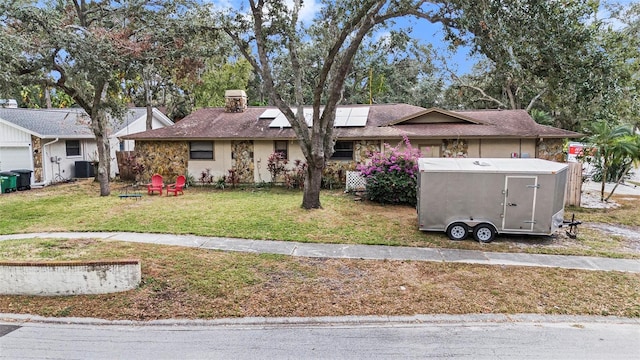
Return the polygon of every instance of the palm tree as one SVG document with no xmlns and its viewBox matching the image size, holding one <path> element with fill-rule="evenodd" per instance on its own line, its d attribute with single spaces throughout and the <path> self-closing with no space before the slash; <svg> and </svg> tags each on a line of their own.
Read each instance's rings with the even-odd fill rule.
<svg viewBox="0 0 640 360">
<path fill-rule="evenodd" d="M 614 155 L 617 160 L 622 166 L 622 171 L 621 171 L 614 187 L 605 200 L 608 201 L 618 186 L 626 176 L 631 169 L 632 165 L 640 163 L 640 135 L 635 133 L 633 134 L 619 139 L 614 146 Z"/>
<path fill-rule="evenodd" d="M 621 165 L 621 163 L 626 157 L 622 156 L 625 150 L 622 149 L 633 147 L 627 143 L 633 136 L 632 128 L 628 125 L 622 125 L 612 124 L 603 120 L 592 123 L 590 130 L 591 134 L 586 140 L 596 151 L 596 161 L 600 161 L 602 173 L 601 196 L 601 201 L 604 201 L 604 196 L 605 184 L 608 174 L 609 169 L 615 166 Z"/>
</svg>

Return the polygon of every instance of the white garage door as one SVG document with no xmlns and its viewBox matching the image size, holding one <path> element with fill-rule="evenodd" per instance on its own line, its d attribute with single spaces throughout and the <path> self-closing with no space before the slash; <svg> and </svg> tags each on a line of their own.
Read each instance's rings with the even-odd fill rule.
<svg viewBox="0 0 640 360">
<path fill-rule="evenodd" d="M 17 169 L 28 169 L 32 170 L 32 161 L 30 152 L 29 147 L 0 147 L 0 169 L 3 171 L 7 171 Z"/>
</svg>

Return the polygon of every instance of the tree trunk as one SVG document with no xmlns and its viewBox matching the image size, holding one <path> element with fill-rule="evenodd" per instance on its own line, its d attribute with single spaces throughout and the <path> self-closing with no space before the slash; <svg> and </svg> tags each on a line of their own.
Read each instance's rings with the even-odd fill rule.
<svg viewBox="0 0 640 360">
<path fill-rule="evenodd" d="M 320 195 L 322 176 L 324 165 L 324 161 L 323 159 L 319 161 L 317 160 L 312 163 L 308 163 L 305 180 L 303 196 L 302 208 L 307 209 L 317 209 L 321 208 Z"/>
<path fill-rule="evenodd" d="M 110 186 L 109 182 L 110 172 L 110 150 L 108 140 L 102 137 L 97 139 L 98 155 L 99 160 L 98 167 L 98 172 L 97 176 L 100 184 L 100 196 L 110 196 Z"/>
<path fill-rule="evenodd" d="M 152 101 L 151 88 L 150 84 L 151 80 L 146 78 L 151 76 L 143 71 L 145 78 L 143 80 L 145 96 L 146 116 L 146 130 L 152 130 L 152 122 L 153 118 L 152 109 Z"/>
<path fill-rule="evenodd" d="M 627 166 L 626 166 L 624 170 L 619 177 L 615 185 L 612 189 L 610 193 L 604 201 L 608 201 L 611 197 L 619 185 L 626 176 L 630 170 L 631 168 L 631 164 L 633 163 L 631 163 Z"/>
<path fill-rule="evenodd" d="M 45 105 L 47 109 L 51 109 L 52 107 L 52 103 L 51 99 L 50 88 L 45 85 L 44 88 L 45 101 Z"/>
<path fill-rule="evenodd" d="M 146 130 L 150 130 L 152 129 L 153 115 L 152 107 L 150 102 L 147 102 L 146 107 Z"/>
<path fill-rule="evenodd" d="M 605 184 L 607 179 L 607 176 L 608 164 L 605 157 L 605 159 L 602 164 L 602 170 L 601 189 L 601 196 L 600 201 L 604 201 Z"/>
<path fill-rule="evenodd" d="M 98 170 L 97 177 L 100 184 L 100 196 L 110 196 L 110 186 L 109 182 L 110 174 L 110 151 L 109 140 L 106 134 L 107 122 L 107 116 L 104 110 L 99 110 L 92 116 L 91 126 L 95 136 L 98 154 Z"/>
</svg>

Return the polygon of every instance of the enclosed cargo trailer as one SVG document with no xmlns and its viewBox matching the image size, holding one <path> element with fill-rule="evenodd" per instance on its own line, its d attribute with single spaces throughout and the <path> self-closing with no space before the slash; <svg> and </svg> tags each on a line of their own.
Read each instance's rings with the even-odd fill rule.
<svg viewBox="0 0 640 360">
<path fill-rule="evenodd" d="M 425 231 L 445 231 L 452 240 L 461 240 L 471 235 L 480 242 L 491 242 L 497 233 L 516 234 L 550 235 L 563 225 L 565 193 L 568 165 L 540 159 L 500 158 L 420 158 L 417 195 L 418 199 L 417 209 L 418 213 L 419 229 Z"/>
</svg>

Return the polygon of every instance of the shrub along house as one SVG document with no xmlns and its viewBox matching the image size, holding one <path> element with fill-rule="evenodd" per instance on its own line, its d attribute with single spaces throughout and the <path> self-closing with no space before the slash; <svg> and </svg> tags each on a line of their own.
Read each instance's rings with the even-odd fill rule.
<svg viewBox="0 0 640 360">
<path fill-rule="evenodd" d="M 525 110 L 499 110 L 451 111 L 435 108 L 428 109 L 406 104 L 379 104 L 373 105 L 347 105 L 338 107 L 335 123 L 335 152 L 328 167 L 330 174 L 344 173 L 336 170 L 353 169 L 357 163 L 366 161 L 368 152 L 382 149 L 384 143 L 396 146 L 406 135 L 414 147 L 420 148 L 423 157 L 532 157 L 564 161 L 563 139 L 582 136 L 574 132 L 537 124 Z M 128 135 L 124 139 L 135 140 L 138 161 L 144 165 L 145 173 L 141 178 L 148 179 L 155 172 L 172 179 L 181 174 L 191 174 L 197 181 L 206 170 L 214 177 L 225 176 L 233 168 L 244 183 L 271 181 L 266 162 L 272 153 L 279 152 L 292 163 L 297 159 L 304 160 L 295 133 L 279 110 L 274 107 L 248 107 L 244 91 L 227 91 L 226 107 L 222 108 L 204 108 L 196 111 L 172 126 Z"/>
</svg>

